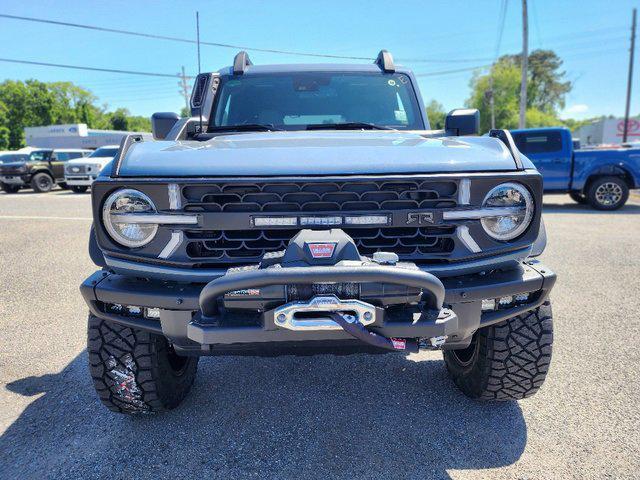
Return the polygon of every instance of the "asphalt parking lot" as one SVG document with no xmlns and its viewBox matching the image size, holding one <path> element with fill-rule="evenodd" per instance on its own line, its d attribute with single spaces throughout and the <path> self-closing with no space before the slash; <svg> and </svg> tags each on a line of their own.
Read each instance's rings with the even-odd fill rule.
<svg viewBox="0 0 640 480">
<path fill-rule="evenodd" d="M 536 396 L 518 403 L 484 404 L 471 401 L 458 392 L 446 374 L 439 352 L 423 353 L 406 358 L 398 355 L 255 358 L 204 358 L 194 390 L 181 407 L 165 415 L 129 418 L 112 414 L 99 404 L 87 373 L 85 348 L 86 310 L 77 286 L 93 269 L 85 244 L 90 223 L 90 197 L 57 190 L 48 194 L 0 194 L 0 478 L 262 478 L 638 478 L 640 474 L 640 320 L 640 202 L 637 197 L 619 212 L 599 213 L 572 202 L 567 196 L 547 196 L 544 213 L 550 243 L 543 259 L 559 276 L 552 298 L 555 324 L 554 356 L 548 381 Z"/>
</svg>

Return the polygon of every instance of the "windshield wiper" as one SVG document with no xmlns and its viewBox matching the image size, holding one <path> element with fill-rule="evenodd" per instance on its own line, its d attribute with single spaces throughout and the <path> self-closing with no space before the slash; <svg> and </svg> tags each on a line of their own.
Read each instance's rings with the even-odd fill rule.
<svg viewBox="0 0 640 480">
<path fill-rule="evenodd" d="M 308 130 L 323 130 L 327 129 L 346 130 L 368 129 L 379 130 L 393 130 L 393 128 L 364 122 L 347 122 L 343 123 L 334 123 L 312 124 L 307 125 L 306 128 Z"/>
<path fill-rule="evenodd" d="M 277 128 L 272 124 L 241 124 L 237 125 L 213 126 L 209 126 L 207 130 L 210 132 L 223 131 L 282 131 L 282 129 Z"/>
</svg>

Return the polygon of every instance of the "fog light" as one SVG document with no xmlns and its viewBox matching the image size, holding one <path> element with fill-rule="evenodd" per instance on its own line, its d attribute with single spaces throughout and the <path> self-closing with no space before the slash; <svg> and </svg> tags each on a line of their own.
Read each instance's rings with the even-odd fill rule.
<svg viewBox="0 0 640 480">
<path fill-rule="evenodd" d="M 123 313 L 124 308 L 123 305 L 119 304 L 107 304 L 107 310 L 112 313 L 120 314 Z"/>
<path fill-rule="evenodd" d="M 126 306 L 128 314 L 133 316 L 137 316 L 141 315 L 142 311 L 142 308 L 138 306 Z"/>
<path fill-rule="evenodd" d="M 524 302 L 528 301 L 529 297 L 529 293 L 523 293 L 515 296 L 515 301 L 518 302 Z"/>
<path fill-rule="evenodd" d="M 510 306 L 513 302 L 513 296 L 504 296 L 499 299 L 499 306 L 501 307 L 505 307 Z"/>
<path fill-rule="evenodd" d="M 482 302 L 482 311 L 494 311 L 495 309 L 496 304 L 495 299 L 483 299 Z"/>
<path fill-rule="evenodd" d="M 144 316 L 147 318 L 155 319 L 159 319 L 160 317 L 160 309 L 158 308 L 145 308 L 145 311 Z"/>
</svg>

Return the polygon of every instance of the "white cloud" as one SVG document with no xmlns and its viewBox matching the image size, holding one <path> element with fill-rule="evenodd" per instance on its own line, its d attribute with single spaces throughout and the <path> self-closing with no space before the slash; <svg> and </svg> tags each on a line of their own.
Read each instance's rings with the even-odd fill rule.
<svg viewBox="0 0 640 480">
<path fill-rule="evenodd" d="M 566 108 L 563 113 L 566 114 L 580 114 L 585 113 L 589 110 L 589 106 L 585 104 L 575 104 Z"/>
</svg>

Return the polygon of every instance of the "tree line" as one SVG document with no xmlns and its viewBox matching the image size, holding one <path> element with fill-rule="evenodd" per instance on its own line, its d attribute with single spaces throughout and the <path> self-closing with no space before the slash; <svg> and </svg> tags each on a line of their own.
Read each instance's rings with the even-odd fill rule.
<svg viewBox="0 0 640 480">
<path fill-rule="evenodd" d="M 551 50 L 533 50 L 528 57 L 528 70 L 526 120 L 526 126 L 530 128 L 552 126 L 565 126 L 573 130 L 602 117 L 595 117 L 579 121 L 572 119 L 559 119 L 559 113 L 565 106 L 565 97 L 571 91 L 572 83 L 564 78 L 566 74 L 562 69 L 562 60 Z M 502 55 L 492 66 L 488 73 L 475 73 L 470 82 L 470 95 L 465 106 L 469 108 L 477 108 L 480 112 L 481 132 L 487 132 L 491 127 L 491 96 L 493 96 L 495 121 L 496 128 L 513 129 L 518 128 L 521 73 L 521 55 Z M 444 129 L 445 109 L 439 102 L 432 100 L 426 107 L 433 129 Z"/>
<path fill-rule="evenodd" d="M 24 131 L 25 127 L 59 124 L 84 123 L 90 128 L 126 131 L 150 131 L 150 121 L 147 117 L 131 115 L 127 109 L 121 108 L 109 112 L 106 105 L 99 106 L 97 98 L 89 91 L 70 82 L 42 82 L 34 79 L 25 81 L 6 80 L 0 84 L 0 149 L 16 149 L 25 146 Z"/>
</svg>

